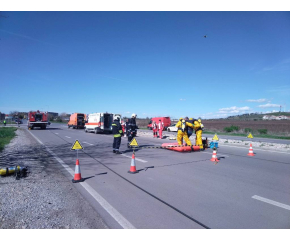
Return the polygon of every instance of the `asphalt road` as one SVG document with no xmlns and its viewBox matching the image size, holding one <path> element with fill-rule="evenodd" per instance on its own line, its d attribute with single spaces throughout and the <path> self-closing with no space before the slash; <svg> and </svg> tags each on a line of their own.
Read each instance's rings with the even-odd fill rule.
<svg viewBox="0 0 290 240">
<path fill-rule="evenodd" d="M 290 154 L 264 150 L 254 149 L 256 155 L 252 157 L 247 156 L 248 148 L 232 146 L 220 146 L 217 153 L 220 162 L 216 164 L 210 161 L 212 154 L 211 148 L 201 152 L 181 153 L 163 149 L 141 149 L 136 151 L 136 166 L 140 173 L 134 174 L 129 174 L 132 152 L 126 148 L 127 138 L 122 138 L 121 150 L 125 154 L 119 155 L 112 153 L 113 135 L 86 133 L 82 130 L 68 129 L 66 125 L 60 124 L 53 124 L 46 130 L 37 129 L 28 131 L 45 145 L 50 153 L 60 162 L 59 167 L 64 169 L 64 174 L 71 178 L 75 168 L 76 154 L 71 148 L 75 140 L 79 140 L 85 150 L 79 151 L 78 157 L 80 161 L 81 173 L 85 181 L 74 185 L 100 214 L 110 228 L 167 229 L 196 229 L 203 228 L 226 229 L 290 229 L 290 223 Z M 136 137 L 139 146 L 158 146 L 170 140 L 144 137 Z"/>
</svg>

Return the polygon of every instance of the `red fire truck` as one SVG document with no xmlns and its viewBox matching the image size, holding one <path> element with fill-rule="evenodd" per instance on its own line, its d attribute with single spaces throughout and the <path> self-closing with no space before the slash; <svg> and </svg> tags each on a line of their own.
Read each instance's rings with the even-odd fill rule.
<svg viewBox="0 0 290 240">
<path fill-rule="evenodd" d="M 33 129 L 35 127 L 40 127 L 42 129 L 46 129 L 46 127 L 48 124 L 48 113 L 46 112 L 41 112 L 38 110 L 34 112 L 30 111 L 28 114 L 28 120 L 27 125 L 28 123 L 28 129 Z"/>
</svg>

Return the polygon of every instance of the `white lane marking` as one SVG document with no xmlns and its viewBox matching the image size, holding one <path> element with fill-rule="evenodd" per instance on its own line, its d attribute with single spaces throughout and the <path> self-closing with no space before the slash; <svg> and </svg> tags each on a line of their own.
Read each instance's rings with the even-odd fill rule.
<svg viewBox="0 0 290 240">
<path fill-rule="evenodd" d="M 90 145 L 94 145 L 93 144 L 86 142 L 82 142 Z"/>
<path fill-rule="evenodd" d="M 285 204 L 281 203 L 265 198 L 255 195 L 251 197 L 254 198 L 254 199 L 262 201 L 267 203 L 270 204 L 283 208 L 287 210 L 290 210 L 290 206 Z"/>
<path fill-rule="evenodd" d="M 64 136 L 67 138 L 71 138 L 72 137 Z"/>
<path fill-rule="evenodd" d="M 218 156 L 221 156 L 230 157 L 227 155 L 218 154 L 218 151 L 216 152 Z M 212 155 L 214 153 L 206 152 L 202 152 L 200 153 L 211 154 Z"/>
<path fill-rule="evenodd" d="M 111 205 L 99 194 L 88 184 L 84 182 L 81 182 L 80 185 L 85 188 L 90 195 L 110 214 L 124 229 L 135 229 L 135 227 L 124 217 Z M 74 171 L 66 164 L 53 152 L 46 146 L 35 136 L 29 131 L 28 131 L 40 144 L 44 146 L 49 153 L 69 172 L 72 177 L 74 177 Z"/>
<path fill-rule="evenodd" d="M 257 151 L 255 150 L 260 151 L 272 152 L 277 153 L 288 154 L 289 156 L 290 152 L 285 152 L 273 151 L 261 149 L 258 148 L 257 150 L 254 146 L 253 148 L 255 148 L 254 151 Z M 248 149 L 249 147 L 250 146 L 246 147 L 248 146 L 242 147 L 236 146 L 232 146 L 224 144 L 218 144 L 220 145 L 230 147 L 241 148 L 245 149 L 244 148 Z"/>
<path fill-rule="evenodd" d="M 58 134 L 60 133 L 56 133 L 54 134 Z"/>
<path fill-rule="evenodd" d="M 148 161 L 143 160 L 139 158 L 135 158 L 136 161 L 145 162 L 143 163 L 148 162 Z M 123 153 L 124 154 L 119 154 L 122 156 L 132 159 L 132 156 L 129 156 Z"/>
</svg>

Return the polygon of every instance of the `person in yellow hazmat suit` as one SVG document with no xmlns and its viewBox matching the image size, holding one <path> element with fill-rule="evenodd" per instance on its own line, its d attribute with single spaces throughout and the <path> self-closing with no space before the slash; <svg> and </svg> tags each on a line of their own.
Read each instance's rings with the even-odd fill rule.
<svg viewBox="0 0 290 240">
<path fill-rule="evenodd" d="M 177 137 L 178 145 L 182 145 L 182 140 L 183 138 L 187 145 L 188 146 L 192 146 L 191 142 L 188 137 L 186 129 L 189 127 L 194 128 L 193 124 L 185 121 L 183 118 L 182 119 L 181 117 L 176 125 L 177 129 L 178 127 Z"/>
<path fill-rule="evenodd" d="M 201 119 L 196 120 L 195 118 L 194 121 L 194 128 L 196 136 L 196 143 L 195 145 L 200 147 L 200 150 L 204 150 L 202 140 L 202 138 L 203 124 L 201 123 Z"/>
</svg>

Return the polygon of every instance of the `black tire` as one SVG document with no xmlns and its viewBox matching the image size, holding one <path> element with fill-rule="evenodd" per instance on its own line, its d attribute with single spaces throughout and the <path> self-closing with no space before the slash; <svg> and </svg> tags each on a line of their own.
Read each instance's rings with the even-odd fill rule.
<svg viewBox="0 0 290 240">
<path fill-rule="evenodd" d="M 70 128 L 69 124 L 68 126 L 68 130 Z"/>
</svg>

